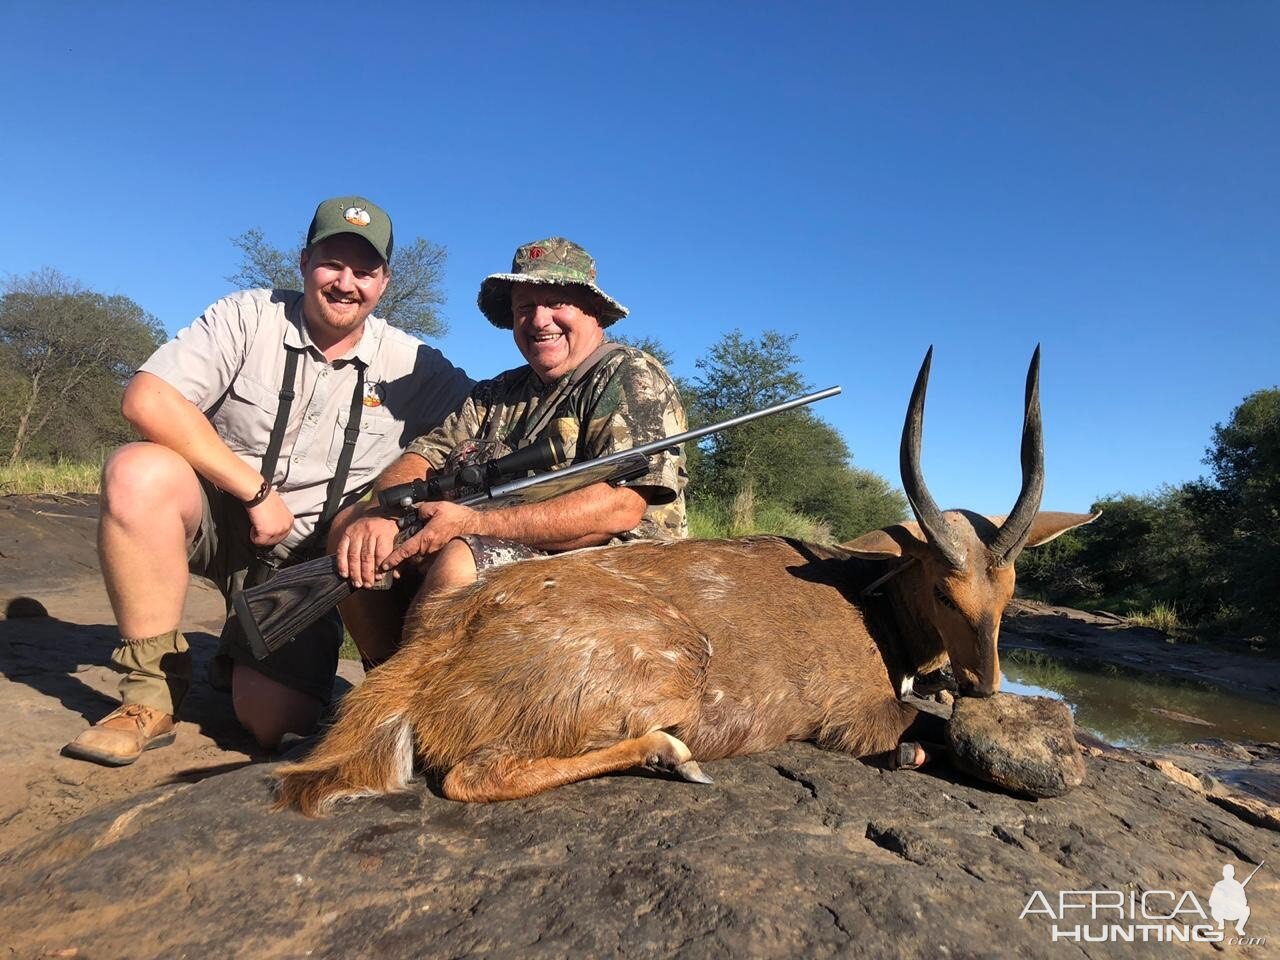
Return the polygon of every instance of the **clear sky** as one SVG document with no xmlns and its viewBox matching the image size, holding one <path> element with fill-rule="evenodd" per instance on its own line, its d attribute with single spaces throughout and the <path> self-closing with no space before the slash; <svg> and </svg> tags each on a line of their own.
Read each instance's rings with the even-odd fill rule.
<svg viewBox="0 0 1280 960">
<path fill-rule="evenodd" d="M 479 280 L 506 267 L 517 244 L 556 233 L 578 240 L 599 259 L 601 287 L 633 310 L 617 330 L 664 341 L 681 376 L 727 330 L 793 332 L 804 375 L 815 388 L 841 384 L 845 393 L 814 408 L 846 436 L 857 464 L 897 480 L 897 441 L 913 376 L 929 343 L 936 346 L 923 449 L 926 477 L 939 504 L 1003 513 L 1017 494 L 1022 382 L 1034 344 L 1042 343 L 1048 508 L 1083 510 L 1101 494 L 1147 491 L 1198 477 L 1211 430 L 1248 392 L 1280 384 L 1280 4 L 1262 0 L 957 3 L 228 3 L 9 3 L 3 5 L 5 118 L 0 167 L 10 213 L 0 239 L 0 275 L 52 266 L 98 290 L 131 296 L 174 332 L 225 292 L 239 260 L 229 238 L 254 225 L 280 246 L 296 242 L 320 198 L 360 192 L 389 209 L 402 241 L 419 234 L 449 248 L 446 354 L 478 378 L 516 364 L 515 347 L 474 308 Z"/>
</svg>

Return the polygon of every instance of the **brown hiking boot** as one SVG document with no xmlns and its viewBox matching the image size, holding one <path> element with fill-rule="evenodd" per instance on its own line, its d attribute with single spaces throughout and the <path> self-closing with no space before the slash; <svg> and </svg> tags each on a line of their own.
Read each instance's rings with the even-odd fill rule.
<svg viewBox="0 0 1280 960">
<path fill-rule="evenodd" d="M 141 704 L 125 704 L 91 727 L 62 749 L 63 755 L 111 766 L 123 766 L 134 762 L 143 751 L 169 745 L 175 740 L 174 721 L 172 716 Z"/>
</svg>

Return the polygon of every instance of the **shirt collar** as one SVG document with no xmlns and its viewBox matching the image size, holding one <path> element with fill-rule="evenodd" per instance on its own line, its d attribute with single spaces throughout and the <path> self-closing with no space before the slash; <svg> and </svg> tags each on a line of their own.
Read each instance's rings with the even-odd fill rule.
<svg viewBox="0 0 1280 960">
<path fill-rule="evenodd" d="M 371 314 L 365 321 L 361 335 L 354 347 L 337 359 L 342 362 L 357 359 L 366 367 L 372 364 L 386 326 L 385 321 Z M 322 356 L 322 352 L 314 344 L 304 321 L 303 299 L 300 294 L 287 311 L 288 320 L 284 340 L 287 346 L 297 349 L 305 349 L 318 356 Z"/>
</svg>

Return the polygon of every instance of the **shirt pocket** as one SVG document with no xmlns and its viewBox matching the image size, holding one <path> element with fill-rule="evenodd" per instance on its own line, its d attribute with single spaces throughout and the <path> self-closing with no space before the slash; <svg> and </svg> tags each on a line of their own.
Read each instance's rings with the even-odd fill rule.
<svg viewBox="0 0 1280 960">
<path fill-rule="evenodd" d="M 364 408 L 361 413 L 358 435 L 346 486 L 348 490 L 374 477 L 400 453 L 399 438 L 401 425 L 393 416 L 378 408 Z M 335 471 L 342 451 L 350 410 L 343 410 L 339 414 L 331 442 L 326 463 L 329 471 Z"/>
<path fill-rule="evenodd" d="M 279 405 L 279 389 L 265 386 L 241 375 L 232 384 L 214 419 L 214 424 L 221 437 L 234 452 L 260 458 L 265 452 L 276 418 Z"/>
</svg>

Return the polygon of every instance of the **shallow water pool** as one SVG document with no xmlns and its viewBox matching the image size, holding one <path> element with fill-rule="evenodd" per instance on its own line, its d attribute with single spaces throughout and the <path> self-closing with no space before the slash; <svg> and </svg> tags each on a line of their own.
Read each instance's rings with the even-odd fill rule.
<svg viewBox="0 0 1280 960">
<path fill-rule="evenodd" d="M 1280 740 L 1280 707 L 1217 691 L 1134 676 L 1113 670 L 1092 672 L 1041 659 L 1024 660 L 1015 653 L 1002 653 L 1002 692 L 1055 697 L 1071 704 L 1077 726 L 1111 743 L 1131 747 L 1153 747 L 1208 738 L 1273 741 Z"/>
</svg>

